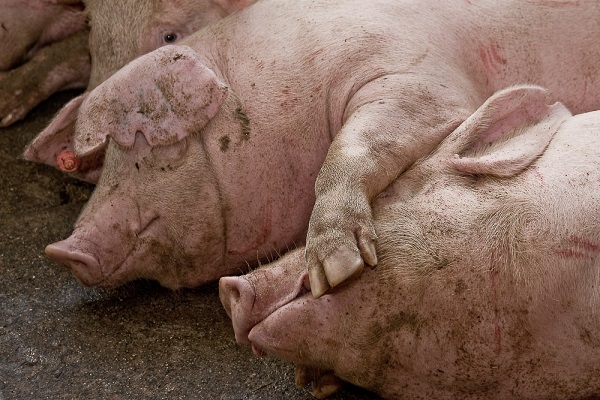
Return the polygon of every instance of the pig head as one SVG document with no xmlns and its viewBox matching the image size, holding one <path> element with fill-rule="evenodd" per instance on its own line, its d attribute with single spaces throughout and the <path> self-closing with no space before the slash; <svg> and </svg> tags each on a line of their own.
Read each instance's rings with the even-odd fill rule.
<svg viewBox="0 0 600 400">
<path fill-rule="evenodd" d="M 600 173 L 600 112 L 572 116 L 560 102 L 548 106 L 545 90 L 534 86 L 519 86 L 497 92 L 430 154 L 396 179 L 392 186 L 378 196 L 373 205 L 378 241 L 379 267 L 365 270 L 359 279 L 315 300 L 311 294 L 301 248 L 242 277 L 225 277 L 220 279 L 220 298 L 232 321 L 237 342 L 252 345 L 255 354 L 275 356 L 299 365 L 300 377 L 306 377 L 306 371 L 317 371 L 315 391 L 322 398 L 320 378 L 332 374 L 391 399 L 580 399 L 600 395 L 600 325 L 598 286 L 600 282 Z"/>
<path fill-rule="evenodd" d="M 313 199 L 309 194 L 298 192 L 306 186 L 301 184 L 303 171 L 296 173 L 297 181 L 287 179 L 296 162 L 283 163 L 287 153 L 270 157 L 280 168 L 280 178 L 272 186 L 256 178 L 263 174 L 256 164 L 254 145 L 248 137 L 248 123 L 237 98 L 223 81 L 188 46 L 165 46 L 132 62 L 98 87 L 82 102 L 74 145 L 77 158 L 106 148 L 105 165 L 96 189 L 77 222 L 73 233 L 68 239 L 48 246 L 45 253 L 65 265 L 86 285 L 113 286 L 138 278 L 155 279 L 168 288 L 194 287 L 229 273 L 238 272 L 286 250 L 289 243 L 303 243 L 304 231 L 296 226 L 305 226 Z M 296 204 L 280 193 L 297 198 Z"/>
<path fill-rule="evenodd" d="M 165 55 L 159 52 L 153 55 L 161 67 L 149 69 L 135 61 L 81 103 L 82 112 L 100 116 L 78 121 L 78 135 L 74 143 L 75 151 L 82 156 L 108 146 L 105 173 L 88 204 L 82 213 L 70 238 L 48 246 L 46 251 L 49 256 L 66 264 L 81 282 L 87 285 L 111 286 L 128 280 L 141 278 L 156 279 L 168 287 L 194 286 L 217 274 L 224 261 L 224 226 L 219 188 L 209 160 L 202 147 L 200 132 L 218 112 L 227 94 L 227 88 L 220 83 L 212 71 L 201 65 L 191 52 Z M 147 80 L 147 91 L 130 91 L 122 77 L 129 71 Z M 115 111 L 112 119 L 102 119 L 100 111 L 109 108 Z M 203 263 L 204 277 L 195 272 L 197 263 Z M 129 93 L 125 96 L 114 100 L 114 90 Z M 138 113 L 127 113 L 134 106 L 140 108 Z M 174 92 L 186 100 L 181 102 L 174 98 Z M 184 115 L 196 115 L 194 119 L 181 118 Z"/>
<path fill-rule="evenodd" d="M 85 4 L 90 26 L 89 47 L 91 58 L 91 73 L 87 91 L 67 104 L 25 150 L 24 159 L 45 163 L 84 180 L 95 183 L 99 179 L 104 153 L 100 152 L 81 157 L 76 157 L 73 147 L 75 133 L 74 129 L 79 107 L 88 94 L 92 90 L 123 66 L 135 58 L 162 46 L 175 43 L 199 29 L 217 21 L 229 14 L 245 7 L 254 2 L 250 0 L 192 0 L 178 1 L 154 0 L 132 1 L 103 1 L 87 0 Z"/>
</svg>

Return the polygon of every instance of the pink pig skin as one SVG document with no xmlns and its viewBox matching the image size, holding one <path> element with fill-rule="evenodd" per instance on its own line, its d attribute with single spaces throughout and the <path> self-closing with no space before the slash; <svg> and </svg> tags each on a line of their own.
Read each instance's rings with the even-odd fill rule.
<svg viewBox="0 0 600 400">
<path fill-rule="evenodd" d="M 268 354 L 313 369 L 332 371 L 341 378 L 391 399 L 582 399 L 600 395 L 600 323 L 598 287 L 600 276 L 600 111 L 573 116 L 559 103 L 549 106 L 543 89 L 526 85 L 497 93 L 438 146 L 433 153 L 413 165 L 373 202 L 378 242 L 379 266 L 364 271 L 360 278 L 316 300 L 302 283 L 307 277 L 301 248 L 242 277 L 225 277 L 220 280 L 220 297 L 231 318 L 238 343 L 253 345 L 256 354 Z"/>
<path fill-rule="evenodd" d="M 89 57 L 87 43 L 87 32 L 82 2 L 70 0 L 4 0 L 0 5 L 0 127 L 4 127 L 22 119 L 34 107 L 57 91 L 85 87 L 89 77 Z"/>
<path fill-rule="evenodd" d="M 166 44 L 173 43 L 209 24 L 252 3 L 252 0 L 85 0 L 85 14 L 82 1 L 66 0 L 4 0 L 0 6 L 0 127 L 7 126 L 24 118 L 34 107 L 54 93 L 64 90 L 78 88 L 91 90 L 132 59 Z M 56 164 L 57 155 L 68 146 L 73 130 L 66 123 L 60 123 L 62 130 L 55 130 L 57 123 L 45 130 L 25 157 L 29 160 Z M 79 171 L 95 168 L 96 162 L 93 158 L 81 161 Z M 69 116 L 64 109 L 57 118 L 66 120 L 74 119 L 77 115 Z M 92 23 L 89 30 L 86 22 L 86 17 Z M 54 147 L 56 143 L 62 143 L 58 150 Z"/>
<path fill-rule="evenodd" d="M 600 4 L 595 2 L 505 2 L 372 1 L 366 10 L 363 1 L 300 0 L 293 3 L 265 0 L 234 14 L 181 41 L 181 45 L 167 46 L 139 59 L 102 84 L 82 103 L 72 144 L 77 155 L 86 159 L 105 149 L 113 165 L 125 163 L 117 176 L 114 168 L 105 178 L 115 183 L 139 204 L 148 204 L 137 188 L 143 186 L 162 194 L 154 208 L 167 210 L 176 206 L 178 215 L 220 215 L 225 228 L 221 275 L 233 270 L 239 271 L 304 242 L 312 292 L 317 297 L 361 271 L 364 264 L 377 264 L 370 202 L 407 168 L 433 149 L 495 91 L 511 84 L 527 82 L 548 86 L 553 99 L 560 99 L 577 113 L 600 107 L 600 28 Z M 128 151 L 140 127 L 151 147 L 180 140 L 200 141 L 222 201 L 215 211 L 198 202 L 177 204 L 175 199 L 192 195 L 174 190 L 184 186 L 178 180 L 201 180 L 203 175 L 157 170 L 142 174 L 132 165 L 137 156 Z M 191 128 L 199 114 L 205 119 L 204 104 L 188 91 L 184 97 L 169 89 L 172 83 L 185 88 L 192 84 L 188 77 L 204 69 L 212 70 L 216 79 L 210 87 L 227 87 L 227 96 L 219 112 L 207 122 Z M 108 277 L 126 256 L 92 252 L 105 274 L 104 284 L 123 282 Z M 198 279 L 178 283 L 187 286 L 218 278 L 219 274 L 207 273 L 202 264 L 213 260 L 198 259 L 193 262 Z M 182 74 L 169 69 L 183 52 L 199 63 Z M 87 220 L 111 198 L 95 194 L 80 221 Z M 106 235 L 81 222 L 76 229 L 85 232 L 88 242 L 99 244 Z M 146 277 L 143 269 L 152 267 L 130 260 L 127 265 L 140 265 L 127 276 Z M 155 185 L 153 176 L 164 173 L 171 175 L 164 188 Z M 170 218 L 170 229 L 178 232 L 181 220 Z M 127 220 L 133 211 L 121 209 L 118 217 Z M 152 143 L 153 131 L 168 135 Z M 195 155 L 188 154 L 181 162 L 193 162 Z M 95 218 L 118 218 L 112 213 Z M 208 90 L 198 90 L 198 96 L 204 97 Z M 121 240 L 136 241 L 134 234 Z M 216 190 L 211 182 L 204 190 Z M 197 254 L 198 248 L 189 248 L 190 254 Z M 182 262 L 173 256 L 172 265 Z"/>
</svg>

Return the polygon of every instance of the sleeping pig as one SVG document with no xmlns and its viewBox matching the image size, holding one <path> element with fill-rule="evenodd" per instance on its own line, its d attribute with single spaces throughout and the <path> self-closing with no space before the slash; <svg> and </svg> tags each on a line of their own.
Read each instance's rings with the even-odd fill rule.
<svg viewBox="0 0 600 400">
<path fill-rule="evenodd" d="M 300 383 L 306 383 L 307 371 L 315 374 L 317 394 L 332 392 L 336 376 L 391 399 L 582 399 L 600 395 L 600 294 L 600 120 L 600 111 L 572 116 L 560 102 L 548 106 L 546 92 L 538 86 L 519 86 L 500 91 L 488 100 L 428 155 L 414 164 L 373 202 L 379 261 L 377 268 L 367 270 L 356 280 L 316 300 L 310 293 L 302 248 L 242 277 L 226 277 L 220 279 L 220 298 L 232 320 L 237 342 L 252 345 L 256 354 L 269 354 L 301 365 Z"/>
<path fill-rule="evenodd" d="M 57 150 L 71 146 L 78 157 L 70 161 L 83 175 L 103 174 L 70 239 L 48 246 L 47 254 L 70 267 L 85 284 L 112 286 L 134 278 L 156 279 L 168 287 L 194 286 L 252 266 L 305 241 L 312 295 L 319 296 L 378 261 L 370 202 L 416 160 L 428 154 L 496 90 L 521 81 L 544 85 L 577 113 L 600 107 L 600 2 L 460 2 L 375 0 L 366 9 L 363 0 L 336 2 L 321 0 L 263 0 L 180 41 L 134 60 L 89 94 L 72 101 L 66 109 L 79 112 L 72 142 L 65 141 Z M 69 121 L 62 112 L 51 124 Z M 103 171 L 97 162 L 106 151 Z"/>
</svg>

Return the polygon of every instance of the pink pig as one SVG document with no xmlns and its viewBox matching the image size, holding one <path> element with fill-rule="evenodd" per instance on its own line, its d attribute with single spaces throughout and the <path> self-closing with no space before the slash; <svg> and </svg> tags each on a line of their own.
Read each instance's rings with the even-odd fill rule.
<svg viewBox="0 0 600 400">
<path fill-rule="evenodd" d="M 305 371 L 318 371 L 314 388 L 318 397 L 333 392 L 335 376 L 374 391 L 388 399 L 581 399 L 600 395 L 600 295 L 600 111 L 573 116 L 560 102 L 548 106 L 545 90 L 531 85 L 504 89 L 490 98 L 427 156 L 414 164 L 374 201 L 373 206 L 378 242 L 379 266 L 365 271 L 358 280 L 316 300 L 310 293 L 302 249 L 296 250 L 273 263 L 240 277 L 227 277 L 220 279 L 220 297 L 232 320 L 237 342 L 252 345 L 256 354 L 267 354 L 300 364 L 300 383 L 305 383 Z"/>
<path fill-rule="evenodd" d="M 134 278 L 156 279 L 168 287 L 193 286 L 248 268 L 305 241 L 312 294 L 318 296 L 362 271 L 365 263 L 374 266 L 378 261 L 370 202 L 400 174 L 431 151 L 495 91 L 512 84 L 525 82 L 546 85 L 554 99 L 560 99 L 577 113 L 600 108 L 600 2 L 462 2 L 375 0 L 366 9 L 364 1 L 301 0 L 290 2 L 263 0 L 182 40 L 180 45 L 166 46 L 130 63 L 84 98 L 74 99 L 52 123 L 59 126 L 79 109 L 74 137 L 59 143 L 55 150 L 70 147 L 81 162 L 79 172 L 88 177 L 102 176 L 70 239 L 48 246 L 47 254 L 70 267 L 85 284 L 115 285 Z M 99 168 L 105 151 L 105 170 Z"/>
</svg>

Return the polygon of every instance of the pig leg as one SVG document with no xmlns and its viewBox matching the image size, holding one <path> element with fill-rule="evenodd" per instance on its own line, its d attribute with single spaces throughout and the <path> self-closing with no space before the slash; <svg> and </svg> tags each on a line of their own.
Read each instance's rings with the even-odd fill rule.
<svg viewBox="0 0 600 400">
<path fill-rule="evenodd" d="M 373 226 L 370 202 L 392 182 L 395 178 L 419 158 L 426 155 L 470 114 L 462 98 L 458 98 L 445 84 L 434 91 L 431 84 L 427 87 L 417 82 L 405 82 L 401 76 L 385 76 L 369 83 L 361 88 L 350 101 L 346 109 L 346 121 L 332 143 L 315 185 L 316 201 L 309 223 L 306 248 L 306 257 L 312 293 L 316 297 L 362 271 L 365 262 L 373 267 L 377 264 L 376 247 L 376 234 Z"/>
<path fill-rule="evenodd" d="M 80 88 L 85 88 L 89 79 L 90 69 L 90 62 L 88 46 L 88 32 L 85 30 L 63 40 L 47 46 L 39 50 L 31 60 L 17 68 L 11 70 L 0 76 L 0 127 L 6 127 L 19 120 L 23 119 L 33 108 L 56 92 L 69 89 Z"/>
</svg>

